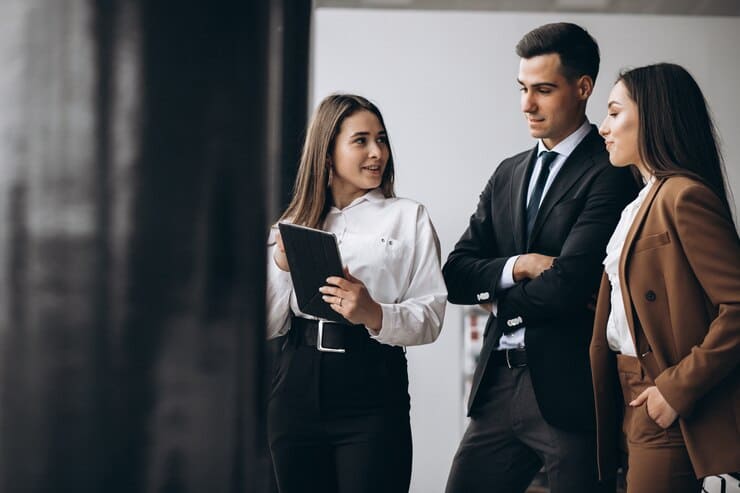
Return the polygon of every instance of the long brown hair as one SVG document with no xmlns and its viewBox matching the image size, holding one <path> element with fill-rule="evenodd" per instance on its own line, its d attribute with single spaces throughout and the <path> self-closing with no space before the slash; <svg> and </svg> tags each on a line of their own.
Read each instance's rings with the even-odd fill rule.
<svg viewBox="0 0 740 493">
<path fill-rule="evenodd" d="M 308 127 L 295 183 L 292 200 L 279 220 L 288 220 L 297 224 L 319 229 L 331 205 L 331 195 L 328 190 L 330 167 L 328 160 L 334 149 L 336 137 L 344 120 L 359 111 L 369 111 L 377 117 L 381 125 L 385 129 L 389 150 L 389 156 L 380 187 L 385 197 L 394 197 L 394 169 L 393 156 L 383 117 L 375 104 L 360 96 L 349 94 L 334 94 L 325 98 L 317 108 Z"/>
<path fill-rule="evenodd" d="M 638 137 L 638 150 L 643 161 L 657 178 L 679 175 L 688 176 L 703 182 L 715 192 L 731 213 L 725 181 L 724 167 L 715 128 L 705 99 L 697 83 L 687 70 L 677 64 L 660 63 L 623 71 L 617 81 L 623 83 L 638 109 L 639 124 Z"/>
</svg>

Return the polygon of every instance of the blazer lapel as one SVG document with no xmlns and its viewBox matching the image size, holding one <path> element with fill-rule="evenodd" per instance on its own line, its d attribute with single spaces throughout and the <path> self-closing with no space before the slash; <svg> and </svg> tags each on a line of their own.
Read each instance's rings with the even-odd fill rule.
<svg viewBox="0 0 740 493">
<path fill-rule="evenodd" d="M 635 348 L 639 349 L 636 338 L 634 314 L 632 307 L 631 296 L 626 272 L 629 255 L 638 233 L 642 226 L 652 203 L 659 189 L 665 181 L 663 178 L 655 182 L 645 198 L 638 211 L 628 232 L 623 245 L 620 257 L 619 266 L 619 276 L 621 289 L 627 320 L 632 338 Z"/>
<path fill-rule="evenodd" d="M 526 204 L 528 185 L 536 159 L 537 146 L 535 146 L 524 158 L 520 164 L 514 168 L 511 181 L 511 199 L 512 221 L 513 229 L 512 233 L 514 237 L 517 251 L 523 252 L 526 245 Z"/>
<path fill-rule="evenodd" d="M 591 157 L 596 150 L 597 145 L 603 146 L 603 142 L 592 124 L 592 130 L 571 153 L 556 176 L 542 201 L 529 240 L 528 246 L 532 244 L 553 208 L 569 190 L 593 164 Z"/>
</svg>

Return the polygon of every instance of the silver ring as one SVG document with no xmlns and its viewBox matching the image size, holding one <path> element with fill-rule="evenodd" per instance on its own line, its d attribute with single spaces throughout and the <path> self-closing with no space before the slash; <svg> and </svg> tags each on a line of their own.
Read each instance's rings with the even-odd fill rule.
<svg viewBox="0 0 740 493">
<path fill-rule="evenodd" d="M 343 298 L 340 297 L 339 306 L 342 307 Z"/>
</svg>

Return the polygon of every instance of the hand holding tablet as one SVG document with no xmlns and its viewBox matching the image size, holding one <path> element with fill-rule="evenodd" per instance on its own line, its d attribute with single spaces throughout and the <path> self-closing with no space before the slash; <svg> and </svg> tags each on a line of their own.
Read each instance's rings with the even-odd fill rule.
<svg viewBox="0 0 740 493">
<path fill-rule="evenodd" d="M 278 224 L 290 269 L 291 277 L 299 308 L 304 313 L 328 320 L 345 323 L 349 323 L 346 319 L 332 309 L 323 299 L 319 288 L 326 285 L 326 279 L 331 276 L 344 277 L 343 266 L 335 235 L 321 230 L 287 223 Z"/>
</svg>

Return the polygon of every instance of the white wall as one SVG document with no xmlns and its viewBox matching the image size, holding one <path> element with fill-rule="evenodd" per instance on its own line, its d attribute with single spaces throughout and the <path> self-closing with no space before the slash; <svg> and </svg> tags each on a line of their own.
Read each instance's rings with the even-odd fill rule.
<svg viewBox="0 0 740 493">
<path fill-rule="evenodd" d="M 736 199 L 740 203 L 740 140 L 736 136 L 740 123 L 740 72 L 737 53 L 740 42 L 740 19 L 654 16 L 439 12 L 321 9 L 315 12 L 312 69 L 313 107 L 323 96 L 336 91 L 356 92 L 376 101 L 384 115 L 396 158 L 398 194 L 427 204 L 441 239 L 444 259 L 464 229 L 484 184 L 501 159 L 532 146 L 520 109 L 517 80 L 518 60 L 513 48 L 524 33 L 546 22 L 569 21 L 582 25 L 599 41 L 602 57 L 601 72 L 587 113 L 594 123 L 602 121 L 607 95 L 620 68 L 669 60 L 686 66 L 698 80 L 713 110 L 724 145 L 727 168 Z M 461 373 L 461 308 L 449 304 L 443 332 L 436 344 L 409 349 L 414 457 L 412 492 L 431 493 L 443 491 L 451 460 L 462 432 Z"/>
</svg>

